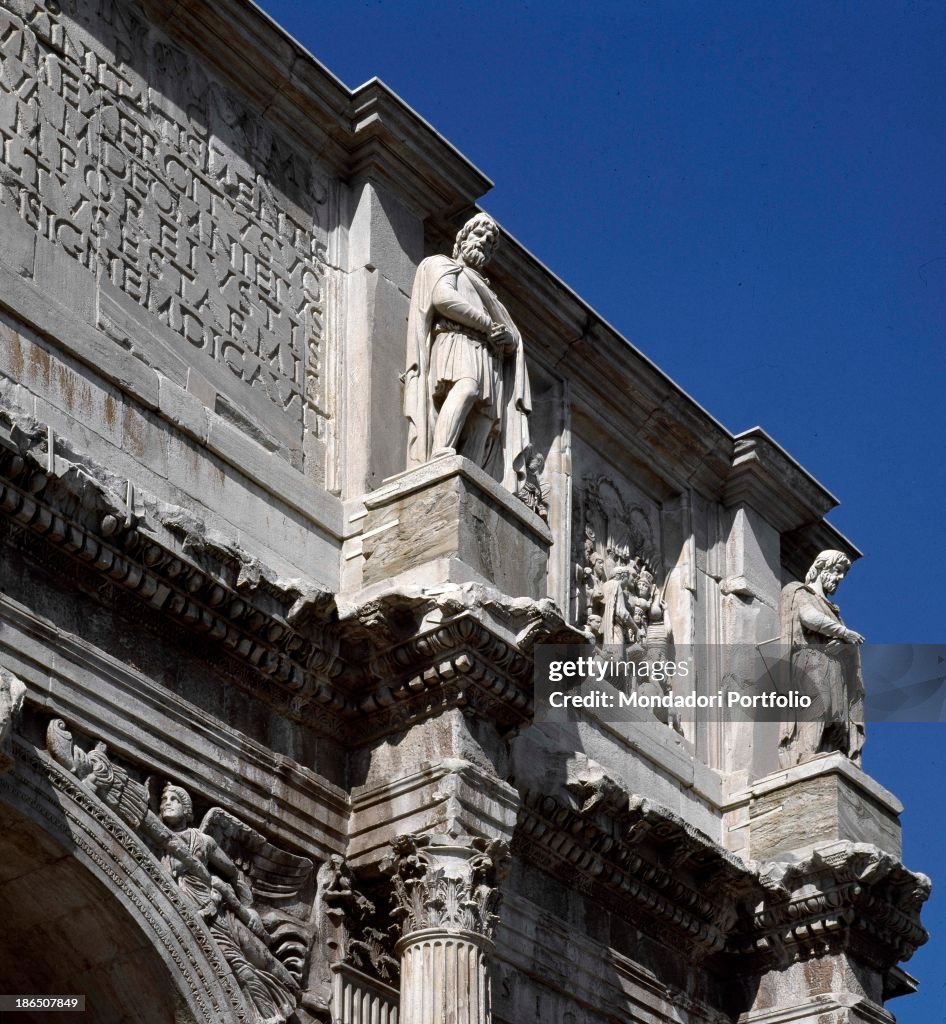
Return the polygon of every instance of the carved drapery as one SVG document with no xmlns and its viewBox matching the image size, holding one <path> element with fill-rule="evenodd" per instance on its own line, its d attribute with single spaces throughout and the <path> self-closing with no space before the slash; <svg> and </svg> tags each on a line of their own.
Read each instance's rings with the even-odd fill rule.
<svg viewBox="0 0 946 1024">
<path fill-rule="evenodd" d="M 139 834 L 99 799 L 93 788 L 14 735 L 12 744 L 13 768 L 0 778 L 0 802 L 13 808 L 41 826 L 110 892 L 138 927 L 142 936 L 164 960 L 193 1020 L 205 1024 L 254 1024 L 233 973 L 196 907 L 182 893 L 172 877 L 161 866 Z"/>
</svg>

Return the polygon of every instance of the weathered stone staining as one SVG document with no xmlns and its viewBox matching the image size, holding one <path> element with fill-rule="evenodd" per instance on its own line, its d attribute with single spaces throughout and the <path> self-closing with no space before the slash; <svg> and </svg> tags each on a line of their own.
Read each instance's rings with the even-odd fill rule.
<svg viewBox="0 0 946 1024">
<path fill-rule="evenodd" d="M 833 498 L 759 429 L 731 436 L 555 279 L 476 206 L 490 182 L 377 80 L 351 93 L 245 0 L 0 1 L 0 955 L 22 993 L 82 992 L 102 1019 L 158 1024 L 509 1024 L 513 1022 L 727 1024 L 892 1022 L 884 1002 L 916 986 L 900 965 L 926 938 L 919 915 L 930 881 L 900 864 L 900 803 L 860 769 L 858 642 L 828 598 L 859 552 L 824 520 Z M 820 722 L 661 721 L 645 706 L 616 723 L 585 707 L 565 726 L 535 721 L 536 646 L 580 646 L 592 661 L 613 644 L 633 663 L 673 658 L 677 645 L 759 645 L 780 633 L 784 638 L 829 712 Z M 752 686 L 751 667 L 707 657 L 680 685 L 696 698 Z"/>
<path fill-rule="evenodd" d="M 819 714 L 807 721 L 788 721 L 783 724 L 779 740 L 779 760 L 783 768 L 798 764 L 820 754 L 839 750 L 859 765 L 864 741 L 864 686 L 861 674 L 858 648 L 865 638 L 842 624 L 837 606 L 829 600 L 845 577 L 851 562 L 842 551 L 826 550 L 817 555 L 803 583 L 789 583 L 782 591 L 780 609 L 782 642 L 789 650 L 791 685 L 800 692 L 815 692 L 820 699 Z"/>
<path fill-rule="evenodd" d="M 26 687 L 19 679 L 0 667 L 0 771 L 5 771 L 12 765 L 12 759 L 10 753 L 11 738 L 14 720 L 22 706 L 26 691 Z"/>
<path fill-rule="evenodd" d="M 400 922 L 401 936 L 396 946 L 401 958 L 401 1018 L 426 1024 L 449 1020 L 462 1024 L 487 1024 L 491 1020 L 488 963 L 501 897 L 499 886 L 509 855 L 504 840 L 435 834 L 402 836 L 395 840 L 387 869 L 392 878 L 394 909 L 392 915 Z"/>
</svg>

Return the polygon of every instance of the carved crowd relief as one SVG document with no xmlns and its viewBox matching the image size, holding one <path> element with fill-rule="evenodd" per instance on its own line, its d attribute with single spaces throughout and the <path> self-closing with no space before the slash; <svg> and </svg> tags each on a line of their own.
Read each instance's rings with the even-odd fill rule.
<svg viewBox="0 0 946 1024">
<path fill-rule="evenodd" d="M 658 581 L 659 551 L 649 517 L 641 507 L 628 505 L 614 483 L 604 476 L 586 480 L 578 493 L 573 511 L 574 571 L 573 613 L 576 622 L 594 636 L 597 643 L 604 645 L 619 645 L 650 660 L 665 659 L 669 653 L 672 636 L 666 601 Z"/>
<path fill-rule="evenodd" d="M 0 141 L 3 169 L 0 203 L 60 251 L 139 306 L 177 337 L 176 356 L 192 364 L 197 354 L 220 365 L 283 412 L 319 431 L 326 403 L 318 364 L 322 334 L 325 232 L 319 223 L 327 189 L 314 165 L 280 139 L 262 119 L 202 69 L 195 60 L 151 28 L 137 4 L 123 0 L 4 3 L 0 7 L 0 37 L 4 53 L 0 87 Z M 100 309 L 98 323 L 123 345 L 141 344 Z M 161 355 L 145 351 L 160 366 Z"/>
<path fill-rule="evenodd" d="M 298 1006 L 311 933 L 302 921 L 278 907 L 296 899 L 312 875 L 313 863 L 270 844 L 261 834 L 219 806 L 210 808 L 195 828 L 193 802 L 189 791 L 172 783 L 138 782 L 127 770 L 114 762 L 101 742 L 88 752 L 75 743 L 64 722 L 54 719 L 47 730 L 47 748 L 53 759 L 70 771 L 109 808 L 144 838 L 170 877 L 202 917 L 240 987 L 255 1024 L 285 1024 Z"/>
</svg>

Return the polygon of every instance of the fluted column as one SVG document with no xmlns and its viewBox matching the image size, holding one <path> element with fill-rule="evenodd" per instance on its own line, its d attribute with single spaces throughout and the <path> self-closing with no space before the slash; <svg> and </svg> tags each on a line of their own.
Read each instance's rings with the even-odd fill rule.
<svg viewBox="0 0 946 1024">
<path fill-rule="evenodd" d="M 393 884 L 394 916 L 400 921 L 401 937 L 395 948 L 401 962 L 400 1024 L 490 1024 L 489 958 L 493 951 L 492 933 L 498 920 L 496 912 L 501 899 L 499 884 L 508 855 L 504 842 L 470 837 L 458 839 L 447 835 L 411 836 L 397 839 L 387 867 Z"/>
</svg>

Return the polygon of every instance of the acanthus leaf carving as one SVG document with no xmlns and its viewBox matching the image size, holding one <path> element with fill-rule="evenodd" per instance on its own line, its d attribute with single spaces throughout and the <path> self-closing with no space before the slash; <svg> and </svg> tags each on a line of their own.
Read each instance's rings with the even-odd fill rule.
<svg viewBox="0 0 946 1024">
<path fill-rule="evenodd" d="M 405 835 L 392 842 L 392 851 L 383 866 L 392 883 L 392 916 L 400 925 L 402 938 L 425 929 L 472 932 L 491 940 L 500 917 L 498 913 L 502 898 L 501 887 L 509 856 L 507 844 L 502 840 L 479 837 L 452 838 L 447 836 Z"/>
</svg>

